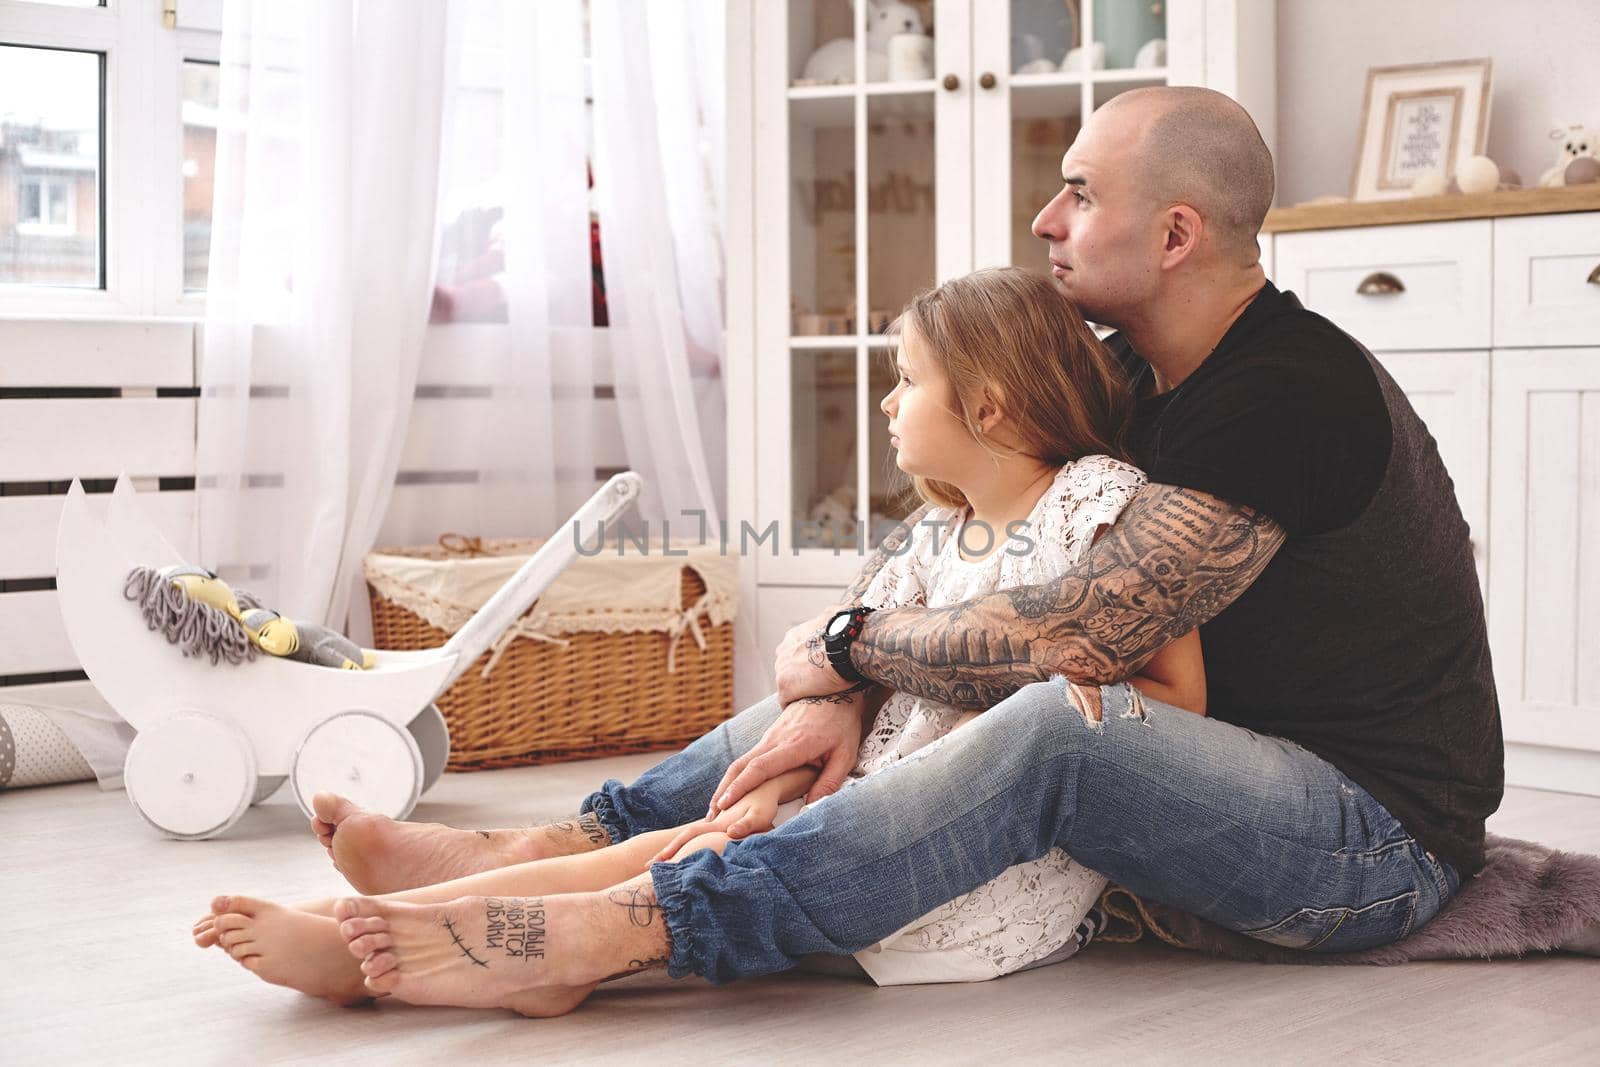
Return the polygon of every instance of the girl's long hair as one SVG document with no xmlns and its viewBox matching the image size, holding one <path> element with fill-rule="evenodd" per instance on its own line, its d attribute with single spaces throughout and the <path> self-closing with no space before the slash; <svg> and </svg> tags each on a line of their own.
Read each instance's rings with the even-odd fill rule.
<svg viewBox="0 0 1600 1067">
<path fill-rule="evenodd" d="M 1131 462 L 1127 440 L 1134 402 L 1126 373 L 1089 328 L 1076 308 L 1043 276 L 1015 267 L 983 269 L 916 295 L 889 332 L 913 331 L 950 382 L 956 412 L 976 441 L 998 456 L 1003 450 L 985 437 L 974 415 L 986 387 L 1005 412 L 1008 427 L 1021 444 L 1020 452 L 1060 466 L 1091 454 L 1103 454 Z M 913 475 L 911 488 L 923 502 L 960 509 L 969 504 L 964 493 L 951 483 Z M 893 350 L 887 355 L 892 370 Z"/>
</svg>

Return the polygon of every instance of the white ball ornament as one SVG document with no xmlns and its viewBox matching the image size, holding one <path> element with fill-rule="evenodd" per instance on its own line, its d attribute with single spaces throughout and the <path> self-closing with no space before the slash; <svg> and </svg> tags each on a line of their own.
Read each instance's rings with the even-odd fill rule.
<svg viewBox="0 0 1600 1067">
<path fill-rule="evenodd" d="M 1463 193 L 1471 195 L 1493 192 L 1499 184 L 1499 168 L 1492 160 L 1485 156 L 1474 156 L 1466 160 L 1457 171 L 1456 180 Z"/>
<path fill-rule="evenodd" d="M 1448 190 L 1448 179 L 1442 173 L 1427 173 L 1414 179 L 1410 188 L 1411 197 L 1433 197 L 1445 195 Z"/>
</svg>

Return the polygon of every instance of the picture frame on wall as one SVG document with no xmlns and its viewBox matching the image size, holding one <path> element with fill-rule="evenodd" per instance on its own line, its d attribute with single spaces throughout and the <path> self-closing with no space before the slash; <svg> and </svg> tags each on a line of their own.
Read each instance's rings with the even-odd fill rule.
<svg viewBox="0 0 1600 1067">
<path fill-rule="evenodd" d="M 1450 179 L 1468 157 L 1483 154 L 1486 145 L 1492 80 L 1492 60 L 1483 58 L 1368 69 L 1356 163 L 1352 179 L 1351 199 L 1359 202 L 1409 197 L 1412 182 L 1423 175 L 1438 173 Z"/>
</svg>

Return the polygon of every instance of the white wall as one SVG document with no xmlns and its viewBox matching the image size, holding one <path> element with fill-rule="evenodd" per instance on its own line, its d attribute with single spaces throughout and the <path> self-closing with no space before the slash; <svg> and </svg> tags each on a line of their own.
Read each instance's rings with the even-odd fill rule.
<svg viewBox="0 0 1600 1067">
<path fill-rule="evenodd" d="M 1278 0 L 1278 205 L 1285 206 L 1320 195 L 1349 195 L 1367 68 L 1488 56 L 1494 65 L 1487 154 L 1503 167 L 1514 167 L 1528 185 L 1557 157 L 1548 131 L 1577 122 L 1600 128 L 1600 0 Z"/>
</svg>

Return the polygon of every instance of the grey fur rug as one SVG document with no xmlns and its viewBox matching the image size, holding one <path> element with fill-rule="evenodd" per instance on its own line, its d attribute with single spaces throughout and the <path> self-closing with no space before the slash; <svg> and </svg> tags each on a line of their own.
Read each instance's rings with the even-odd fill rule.
<svg viewBox="0 0 1600 1067">
<path fill-rule="evenodd" d="M 1486 864 L 1428 924 L 1397 943 L 1357 952 L 1321 953 L 1283 948 L 1254 940 L 1184 912 L 1158 904 L 1141 901 L 1145 924 L 1157 922 L 1164 931 L 1148 931 L 1181 947 L 1237 960 L 1269 963 L 1389 965 L 1418 960 L 1519 957 L 1529 953 L 1567 951 L 1600 957 L 1600 855 L 1564 852 L 1540 844 L 1490 834 L 1486 839 Z"/>
</svg>

